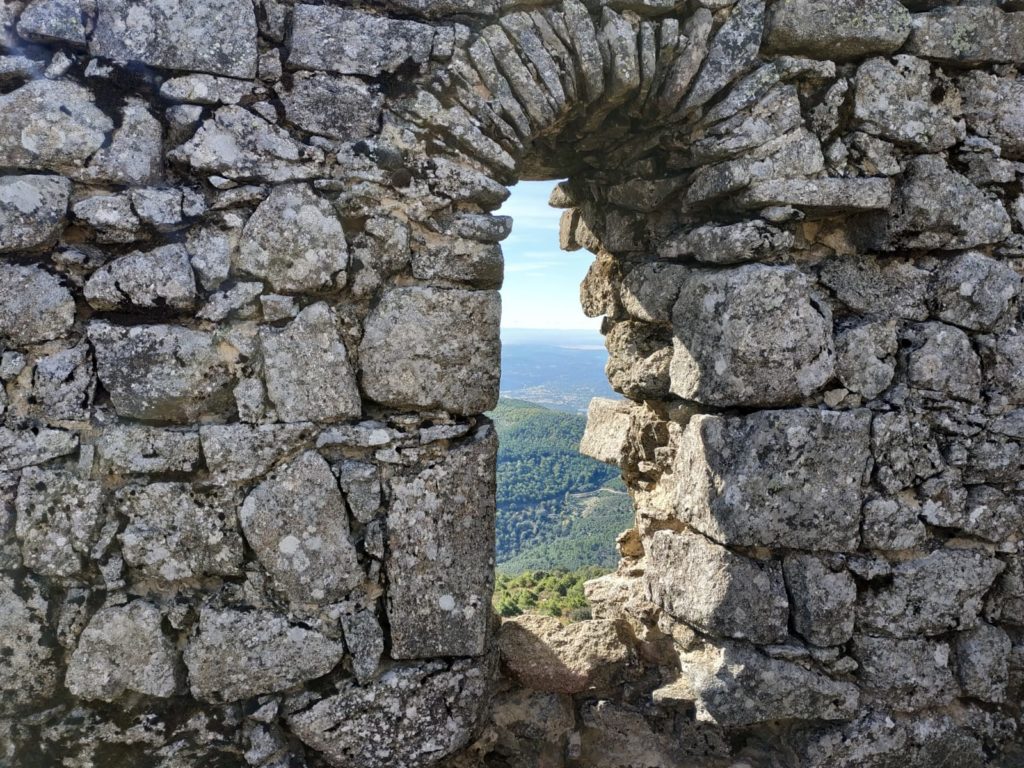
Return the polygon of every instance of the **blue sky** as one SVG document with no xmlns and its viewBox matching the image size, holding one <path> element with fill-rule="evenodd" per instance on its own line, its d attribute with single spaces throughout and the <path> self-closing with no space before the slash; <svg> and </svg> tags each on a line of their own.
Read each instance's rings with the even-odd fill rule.
<svg viewBox="0 0 1024 768">
<path fill-rule="evenodd" d="M 521 182 L 511 189 L 511 195 L 498 213 L 513 216 L 514 223 L 511 235 L 502 244 L 505 257 L 505 279 L 502 291 L 503 303 L 502 328 L 560 329 L 598 329 L 601 320 L 587 318 L 580 308 L 579 285 L 593 260 L 593 255 L 585 250 L 568 253 L 558 248 L 558 229 L 561 211 L 547 206 L 547 200 L 556 182 L 546 182 Z"/>
</svg>

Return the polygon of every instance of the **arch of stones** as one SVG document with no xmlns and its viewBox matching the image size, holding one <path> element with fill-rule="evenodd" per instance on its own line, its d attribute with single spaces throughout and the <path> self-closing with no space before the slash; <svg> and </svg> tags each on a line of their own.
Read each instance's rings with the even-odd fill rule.
<svg viewBox="0 0 1024 768">
<path fill-rule="evenodd" d="M 12 766 L 582 766 L 603 768 L 741 765 L 845 768 L 1018 765 L 1024 664 L 1024 407 L 1024 345 L 1018 306 L 1023 239 L 1024 19 L 1019 3 L 916 0 L 425 0 L 310 5 L 276 0 L 4 0 L 0 27 L 0 763 Z M 588 585 L 595 619 L 568 627 L 537 617 L 497 624 L 491 619 L 496 435 L 484 414 L 498 398 L 501 243 L 512 222 L 492 213 L 521 178 L 560 178 L 561 246 L 597 255 L 581 292 L 586 313 L 605 318 L 611 384 L 627 399 L 593 403 L 584 450 L 620 467 L 636 505 L 636 527 L 619 538 L 620 569 Z"/>
</svg>

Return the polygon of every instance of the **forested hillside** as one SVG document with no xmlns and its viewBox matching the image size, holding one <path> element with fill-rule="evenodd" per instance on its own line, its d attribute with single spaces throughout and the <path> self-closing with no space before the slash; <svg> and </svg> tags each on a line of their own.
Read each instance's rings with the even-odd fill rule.
<svg viewBox="0 0 1024 768">
<path fill-rule="evenodd" d="M 614 567 L 617 561 L 614 545 L 616 535 L 632 525 L 632 507 L 628 496 L 622 489 L 617 470 L 579 454 L 578 447 L 585 425 L 585 417 L 551 410 L 525 401 L 503 399 L 492 414 L 500 439 L 498 470 L 497 556 L 499 572 L 514 574 L 529 570 L 564 569 L 573 570 L 586 566 Z"/>
</svg>

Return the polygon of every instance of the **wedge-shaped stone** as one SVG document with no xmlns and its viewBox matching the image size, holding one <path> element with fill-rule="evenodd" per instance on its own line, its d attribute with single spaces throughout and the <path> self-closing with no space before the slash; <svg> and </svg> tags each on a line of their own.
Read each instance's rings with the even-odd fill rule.
<svg viewBox="0 0 1024 768">
<path fill-rule="evenodd" d="M 724 727 L 735 727 L 776 720 L 845 720 L 853 716 L 859 704 L 859 690 L 853 683 L 838 681 L 789 661 L 769 658 L 748 645 L 729 643 L 721 647 L 711 647 L 681 656 L 680 687 L 689 689 L 689 699 L 695 702 L 697 719 Z"/>
<path fill-rule="evenodd" d="M 395 408 L 431 409 L 438 408 L 461 414 L 483 413 L 495 406 L 498 397 L 500 344 L 499 339 L 500 301 L 497 292 L 412 287 L 393 289 L 387 292 L 367 320 L 360 349 L 361 383 L 368 397 L 383 405 Z"/>
<path fill-rule="evenodd" d="M 629 434 L 632 421 L 632 404 L 627 400 L 615 400 L 608 398 L 593 398 L 589 405 L 586 428 L 580 447 L 580 452 L 584 455 L 615 466 L 621 466 L 629 443 Z"/>
<path fill-rule="evenodd" d="M 889 54 L 899 49 L 911 32 L 911 17 L 905 7 L 895 0 L 781 0 L 770 7 L 766 27 L 765 46 L 771 53 L 790 54 L 827 59 L 846 59 L 875 54 Z"/>
<path fill-rule="evenodd" d="M 939 635 L 952 630 L 965 630 L 976 626 L 984 597 L 1005 566 L 998 558 L 985 552 L 960 549 L 940 549 L 925 557 L 903 562 L 894 567 L 891 584 L 871 589 L 860 597 L 857 609 L 858 630 L 906 638 L 923 635 Z"/>
<path fill-rule="evenodd" d="M 157 607 L 145 601 L 136 600 L 123 606 L 105 607 L 95 614 L 83 631 L 68 665 L 65 683 L 69 691 L 80 698 L 112 701 L 129 692 L 164 698 L 174 695 L 179 687 L 178 657 L 174 645 L 164 636 L 161 624 L 163 618 Z"/>
<path fill-rule="evenodd" d="M 684 103 L 684 109 L 692 110 L 706 103 L 734 80 L 754 66 L 761 46 L 765 13 L 765 0 L 738 0 L 725 24 L 720 28 L 710 45 L 703 66 Z"/>
<path fill-rule="evenodd" d="M 98 0 L 96 26 L 91 36 L 89 50 L 93 55 L 124 62 L 137 62 L 151 66 L 177 70 L 185 70 L 239 78 L 252 78 L 256 76 L 257 54 L 257 28 L 254 8 L 248 0 L 171 0 L 159 3 L 136 4 L 126 0 Z"/>
<path fill-rule="evenodd" d="M 86 41 L 86 32 L 83 22 L 81 0 L 33 0 L 20 15 L 17 26 L 18 35 L 30 41 L 47 42 L 62 42 L 84 47 Z"/>
<path fill-rule="evenodd" d="M 866 472 L 871 467 L 870 448 L 871 413 L 866 410 L 834 412 L 811 409 L 760 412 L 738 417 L 703 415 L 692 418 L 683 435 L 674 468 L 680 480 L 676 515 L 712 538 L 727 544 L 855 552 L 859 542 L 860 516 Z"/>
<path fill-rule="evenodd" d="M 476 656 L 484 653 L 490 613 L 490 595 L 493 587 L 496 436 L 492 429 L 486 426 L 470 441 L 452 450 L 446 458 L 414 475 L 391 480 L 392 503 L 387 518 L 387 610 L 391 631 L 392 657 L 401 659 L 428 658 L 442 656 Z"/>
<path fill-rule="evenodd" d="M 734 553 L 697 534 L 685 532 L 658 531 L 647 543 L 648 565 L 645 574 L 646 588 L 651 600 L 673 617 L 705 633 L 720 637 L 743 638 L 759 644 L 782 642 L 788 637 L 789 605 L 779 562 L 754 560 Z"/>
<path fill-rule="evenodd" d="M 349 523 L 342 494 L 327 462 L 317 452 L 309 451 L 275 472 L 248 495 L 241 510 L 240 519 L 245 538 L 278 587 L 294 605 L 324 605 L 342 600 L 364 578 L 349 534 Z"/>
<path fill-rule="evenodd" d="M 788 591 L 792 598 L 791 607 L 795 631 L 817 646 L 836 646 L 844 644 L 851 638 L 854 630 L 854 607 L 857 595 L 856 584 L 849 572 L 841 568 L 833 568 L 826 559 L 812 555 L 793 555 L 786 557 L 783 567 Z"/>
<path fill-rule="evenodd" d="M 793 403 L 814 393 L 833 376 L 834 362 L 831 316 L 814 299 L 809 279 L 795 268 L 754 265 L 719 271 L 695 271 L 683 281 L 673 315 L 675 350 L 671 366 L 671 391 L 681 397 L 716 406 L 769 406 Z"/>
<path fill-rule="evenodd" d="M 87 333 L 95 348 L 99 379 L 110 395 L 115 409 L 119 415 L 144 421 L 191 423 L 203 417 L 226 416 L 235 411 L 231 388 L 234 381 L 228 369 L 227 360 L 210 334 L 170 325 L 120 327 L 104 322 L 92 322 Z"/>
<path fill-rule="evenodd" d="M 5 427 L 0 427 L 0 471 L 4 472 L 16 470 L 46 462 L 52 459 L 67 455 L 75 451 L 79 443 L 78 435 L 72 432 L 48 429 L 15 430 Z"/>
<path fill-rule="evenodd" d="M 264 372 L 268 396 L 277 409 L 279 419 L 288 422 L 314 421 L 321 423 L 340 422 L 361 415 L 362 406 L 353 368 L 340 333 L 338 318 L 325 302 L 306 307 L 283 331 L 264 326 L 260 333 L 260 344 L 264 359 Z"/>
<path fill-rule="evenodd" d="M 189 683 L 193 696 L 202 701 L 231 701 L 288 689 L 307 681 L 327 674 L 340 662 L 344 654 L 344 644 L 339 640 L 333 640 L 314 630 L 291 624 L 285 617 L 262 611 L 219 610 L 207 606 L 201 610 L 197 630 L 184 652 L 184 660 L 189 672 Z"/>
<path fill-rule="evenodd" d="M 61 233 L 65 220 L 71 188 L 70 182 L 63 177 L 48 175 L 21 175 L 17 176 L 0 176 L 0 253 L 31 249 L 52 244 Z"/>
</svg>

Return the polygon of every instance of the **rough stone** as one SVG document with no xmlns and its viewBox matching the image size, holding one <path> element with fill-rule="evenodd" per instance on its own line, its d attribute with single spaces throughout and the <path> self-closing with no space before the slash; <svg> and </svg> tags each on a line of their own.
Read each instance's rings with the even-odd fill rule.
<svg viewBox="0 0 1024 768">
<path fill-rule="evenodd" d="M 771 261 L 773 257 L 782 255 L 795 243 L 792 234 L 773 227 L 762 221 L 752 221 L 723 226 L 705 225 L 678 237 L 671 238 L 659 248 L 659 257 L 664 258 L 676 258 L 682 256 L 692 256 L 699 261 L 716 265 L 726 265 L 752 261 Z"/>
<path fill-rule="evenodd" d="M 265 326 L 260 332 L 260 346 L 263 356 L 267 393 L 277 410 L 278 416 L 284 422 L 336 422 L 358 417 L 362 411 L 361 399 L 348 353 L 340 334 L 339 319 L 326 303 L 321 302 L 307 307 L 282 331 Z"/>
<path fill-rule="evenodd" d="M 6 427 L 0 427 L 0 471 L 6 472 L 44 463 L 52 459 L 67 455 L 75 451 L 79 444 L 79 437 L 75 433 L 60 430 L 41 428 L 29 430 L 16 430 Z"/>
<path fill-rule="evenodd" d="M 623 322 L 615 325 L 605 338 L 609 356 L 605 371 L 612 388 L 630 398 L 639 400 L 666 397 L 670 388 L 670 368 L 673 357 L 671 334 L 667 329 L 660 329 L 644 323 Z"/>
<path fill-rule="evenodd" d="M 59 278 L 35 266 L 20 266 L 0 263 L 0 342 L 21 346 L 62 337 L 71 329 L 75 315 L 75 304 L 72 295 Z"/>
<path fill-rule="evenodd" d="M 1008 324 L 1016 314 L 1016 299 L 1021 289 L 1021 277 L 1008 265 L 977 252 L 961 253 L 942 265 L 935 275 L 930 297 L 932 309 L 940 320 L 974 331 L 987 331 L 998 330 Z"/>
<path fill-rule="evenodd" d="M 586 427 L 579 449 L 581 454 L 614 466 L 621 466 L 628 447 L 628 433 L 632 422 L 631 405 L 624 401 L 607 398 L 593 398 L 589 404 Z"/>
<path fill-rule="evenodd" d="M 285 617 L 261 611 L 218 610 L 208 607 L 201 609 L 196 634 L 191 638 L 183 656 L 189 673 L 189 685 L 194 696 L 201 701 L 232 701 L 292 688 L 303 682 L 325 675 L 338 665 L 344 654 L 344 645 L 314 630 L 290 623 Z"/>
<path fill-rule="evenodd" d="M 684 102 L 684 109 L 692 110 L 706 103 L 736 78 L 754 65 L 758 54 L 764 28 L 765 0 L 739 0 L 728 19 L 715 36 L 708 49 L 704 63 Z"/>
<path fill-rule="evenodd" d="M 145 421 L 187 423 L 196 421 L 202 416 L 227 416 L 233 411 L 232 378 L 228 368 L 227 352 L 219 348 L 213 335 L 176 326 L 152 325 L 121 327 L 104 322 L 91 322 L 87 333 L 95 348 L 99 379 L 109 394 L 118 415 Z"/>
<path fill-rule="evenodd" d="M 384 100 L 379 90 L 356 77 L 338 77 L 319 72 L 299 72 L 294 75 L 291 90 L 281 96 L 288 120 L 303 130 L 341 140 L 358 140 L 375 134 L 379 129 Z"/>
<path fill-rule="evenodd" d="M 950 646 L 946 643 L 920 639 L 897 640 L 882 637 L 856 636 L 852 646 L 852 653 L 859 663 L 858 680 L 865 693 L 898 711 L 912 711 L 931 706 L 948 705 L 956 696 L 956 685 L 950 665 Z"/>
<path fill-rule="evenodd" d="M 985 386 L 1014 404 L 1024 403 L 1024 335 L 1014 328 L 1002 333 L 978 338 Z"/>
<path fill-rule="evenodd" d="M 805 215 L 815 217 L 827 217 L 842 213 L 851 214 L 886 209 L 890 206 L 892 194 L 890 181 L 883 178 L 850 179 L 825 177 L 812 179 L 773 179 L 754 183 L 735 198 L 734 202 L 744 209 L 760 209 L 783 206 L 800 209 Z"/>
<path fill-rule="evenodd" d="M 672 311 L 676 301 L 683 281 L 690 270 L 683 266 L 657 262 L 639 266 L 630 271 L 622 281 L 620 298 L 622 307 L 630 316 L 642 321 L 668 325 L 671 321 Z"/>
<path fill-rule="evenodd" d="M 648 568 L 645 574 L 645 583 L 650 599 L 674 617 L 705 633 L 721 637 L 745 638 L 757 643 L 783 642 L 788 636 L 789 605 L 780 565 L 776 562 L 755 560 L 736 554 L 696 534 L 659 531 L 648 541 Z"/>
<path fill-rule="evenodd" d="M 37 360 L 33 373 L 30 399 L 36 414 L 49 422 L 74 421 L 84 421 L 90 418 L 96 387 L 93 358 L 88 344 L 83 341 L 74 346 L 55 352 Z"/>
<path fill-rule="evenodd" d="M 0 667 L 0 713 L 13 716 L 37 707 L 56 693 L 58 681 L 58 668 L 56 662 L 56 652 L 47 636 L 46 602 L 38 594 L 20 595 L 10 578 L 0 579 L 0 651 L 5 661 Z"/>
<path fill-rule="evenodd" d="M 393 289 L 387 292 L 367 320 L 360 350 L 363 389 L 367 396 L 380 404 L 396 408 L 444 409 L 459 414 L 486 412 L 495 406 L 498 394 L 499 332 L 500 301 L 497 293 L 413 287 Z"/>
<path fill-rule="evenodd" d="M 92 158 L 89 164 L 78 177 L 87 181 L 128 185 L 145 185 L 159 182 L 163 174 L 163 130 L 160 123 L 150 112 L 145 101 L 131 97 L 126 101 L 119 114 L 119 123 L 109 143 L 101 148 Z"/>
<path fill-rule="evenodd" d="M 355 461 L 345 461 L 334 467 L 349 508 L 356 520 L 362 523 L 366 523 L 373 519 L 380 510 L 382 501 L 380 477 L 377 467 L 372 464 Z"/>
<path fill-rule="evenodd" d="M 70 181 L 60 176 L 26 174 L 18 176 L 0 176 L 0 253 L 30 250 L 54 244 L 63 229 L 71 188 Z"/>
<path fill-rule="evenodd" d="M 277 586 L 294 605 L 323 605 L 342 600 L 363 578 L 363 572 L 357 560 L 356 551 L 349 534 L 349 524 L 341 492 L 327 462 L 315 452 L 308 451 L 276 471 L 248 495 L 239 515 L 246 540 Z"/>
<path fill-rule="evenodd" d="M 179 687 L 179 664 L 173 644 L 164 636 L 161 628 L 162 616 L 157 607 L 142 600 L 135 600 L 123 606 L 104 607 L 94 615 L 82 633 L 68 666 L 65 684 L 71 693 L 82 698 L 114 701 L 129 692 L 164 698 L 174 695 Z"/>
<path fill-rule="evenodd" d="M 352 657 L 353 674 L 360 683 L 366 683 L 372 680 L 380 667 L 382 657 L 385 651 L 385 641 L 384 632 L 374 612 L 370 610 L 359 610 L 350 614 L 344 614 L 341 619 L 344 635 L 345 645 Z"/>
<path fill-rule="evenodd" d="M 959 78 L 958 84 L 963 104 L 963 113 L 972 132 L 996 143 L 1002 157 L 1018 160 L 1024 159 L 1024 126 L 1020 112 L 1016 107 L 1024 97 L 1024 83 L 1020 78 L 1002 77 L 979 71 L 972 71 Z"/>
<path fill-rule="evenodd" d="M 906 52 L 939 62 L 968 66 L 990 62 L 1017 62 L 1024 52 L 1024 26 L 1018 13 L 1005 13 L 997 7 L 975 6 L 946 7 L 927 13 L 914 14 L 912 18 L 912 32 L 904 48 Z"/>
<path fill-rule="evenodd" d="M 770 52 L 782 54 L 790 53 L 817 58 L 845 59 L 869 55 L 893 53 L 901 47 L 911 32 L 911 17 L 905 7 L 894 0 L 842 0 L 825 3 L 818 0 L 783 0 L 771 6 L 765 30 L 765 45 Z"/>
<path fill-rule="evenodd" d="M 452 449 L 443 460 L 417 473 L 391 480 L 391 504 L 387 517 L 387 559 L 385 565 L 388 578 L 387 610 L 391 634 L 391 656 L 400 659 L 481 655 L 485 651 L 490 611 L 489 596 L 493 590 L 495 476 L 497 440 L 492 428 L 484 426 L 471 440 Z"/>
<path fill-rule="evenodd" d="M 155 6 L 139 6 L 125 0 L 98 0 L 96 26 L 90 38 L 89 53 L 120 62 L 136 62 L 151 66 L 177 70 L 189 70 L 224 76 L 250 79 L 256 76 L 257 51 L 255 14 L 252 5 L 244 0 L 226 0 L 214 3 L 204 0 L 174 0 Z"/>
<path fill-rule="evenodd" d="M 790 555 L 784 560 L 783 567 L 787 587 L 792 600 L 791 607 L 794 629 L 808 641 L 819 646 L 833 646 L 842 645 L 849 641 L 854 631 L 854 606 L 857 596 L 856 584 L 847 570 L 831 568 L 825 559 L 811 555 Z"/>
<path fill-rule="evenodd" d="M 18 19 L 17 29 L 19 36 L 31 41 L 46 42 L 62 42 L 84 47 L 86 43 L 86 32 L 82 19 L 80 0 L 33 0 L 25 8 Z"/>
<path fill-rule="evenodd" d="M 894 322 L 868 322 L 841 330 L 836 335 L 836 374 L 846 388 L 861 395 L 867 400 L 871 400 L 886 390 L 892 382 L 896 372 L 896 354 L 899 346 Z"/>
<path fill-rule="evenodd" d="M 196 432 L 171 430 L 135 425 L 116 425 L 105 429 L 95 445 L 99 459 L 114 474 L 155 474 L 182 473 L 194 471 L 200 462 L 200 438 Z"/>
<path fill-rule="evenodd" d="M 904 334 L 911 347 L 908 357 L 908 376 L 911 386 L 961 400 L 976 401 L 980 398 L 981 371 L 979 359 L 966 333 L 960 329 L 946 324 L 933 322 L 914 326 Z"/>
<path fill-rule="evenodd" d="M 243 483 L 261 477 L 271 470 L 275 465 L 307 444 L 315 431 L 313 424 L 297 423 L 293 424 L 267 424 L 252 426 L 243 424 L 211 425 L 201 427 L 199 433 L 202 445 L 202 452 L 211 475 L 211 480 L 216 483 Z"/>
<path fill-rule="evenodd" d="M 188 253 L 182 245 L 168 245 L 146 252 L 136 251 L 117 259 L 94 273 L 85 286 L 85 295 L 93 309 L 110 310 L 131 308 L 146 309 L 169 307 L 173 309 L 184 310 L 192 308 L 196 300 L 196 284 Z"/>
<path fill-rule="evenodd" d="M 141 221 L 132 209 L 130 196 L 122 194 L 99 194 L 87 197 L 75 203 L 72 208 L 75 218 L 95 232 L 97 242 L 106 244 L 135 242 L 143 238 Z"/>
<path fill-rule="evenodd" d="M 831 322 L 826 309 L 815 300 L 809 280 L 795 268 L 754 265 L 716 272 L 695 272 L 684 281 L 673 314 L 675 350 L 671 366 L 671 393 L 713 406 L 750 405 L 768 406 L 788 404 L 814 393 L 833 376 L 834 362 Z"/>
<path fill-rule="evenodd" d="M 964 694 L 972 698 L 991 703 L 998 704 L 1005 701 L 1009 680 L 1009 659 L 1013 642 L 1004 630 L 989 624 L 980 624 L 973 629 L 956 635 L 953 645 L 953 655 L 957 678 Z"/>
<path fill-rule="evenodd" d="M 690 481 L 678 490 L 676 516 L 717 541 L 738 545 L 853 551 L 857 549 L 865 475 L 871 464 L 869 439 L 871 416 L 867 410 L 833 412 L 809 409 L 758 412 L 744 417 L 696 416 L 688 423 L 677 452 L 675 471 Z"/>
<path fill-rule="evenodd" d="M 823 265 L 820 275 L 821 282 L 833 291 L 840 301 L 854 311 L 863 314 L 877 313 L 881 315 L 920 321 L 928 319 L 927 296 L 930 274 L 911 261 L 903 259 L 882 259 L 872 256 L 853 259 L 843 258 L 834 259 Z"/>
</svg>

